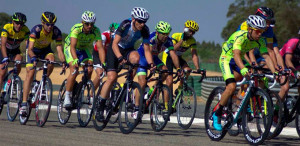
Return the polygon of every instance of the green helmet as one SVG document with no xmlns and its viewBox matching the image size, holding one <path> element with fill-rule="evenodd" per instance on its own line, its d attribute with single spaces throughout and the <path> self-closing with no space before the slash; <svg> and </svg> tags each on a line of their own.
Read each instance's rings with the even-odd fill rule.
<svg viewBox="0 0 300 146">
<path fill-rule="evenodd" d="M 119 27 L 119 24 L 117 23 L 112 23 L 111 25 L 110 23 L 109 29 L 112 33 L 113 32 Z"/>
<path fill-rule="evenodd" d="M 12 19 L 13 21 L 26 23 L 27 20 L 26 15 L 22 14 L 24 13 L 17 12 L 13 14 Z"/>
<path fill-rule="evenodd" d="M 168 22 L 160 21 L 159 21 L 155 27 L 155 29 L 157 32 L 164 33 L 170 33 L 172 29 L 169 23 Z"/>
</svg>

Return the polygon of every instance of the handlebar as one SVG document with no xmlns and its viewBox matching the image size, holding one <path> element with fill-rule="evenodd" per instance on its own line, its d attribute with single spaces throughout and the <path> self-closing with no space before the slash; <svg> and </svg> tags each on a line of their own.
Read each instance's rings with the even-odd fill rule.
<svg viewBox="0 0 300 146">
<path fill-rule="evenodd" d="M 8 68 L 8 64 L 10 62 L 13 62 L 15 64 L 13 65 L 26 64 L 26 62 L 25 61 L 15 60 L 8 60 L 8 63 L 7 62 L 4 67 L 1 68 L 2 70 Z M 4 63 L 3 62 L 3 64 L 4 64 Z"/>
</svg>

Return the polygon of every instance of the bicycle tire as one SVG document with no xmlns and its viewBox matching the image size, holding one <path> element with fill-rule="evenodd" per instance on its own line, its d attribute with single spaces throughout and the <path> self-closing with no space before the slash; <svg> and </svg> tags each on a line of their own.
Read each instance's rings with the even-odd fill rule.
<svg viewBox="0 0 300 146">
<path fill-rule="evenodd" d="M 189 128 L 192 124 L 195 117 L 195 115 L 197 107 L 197 98 L 194 89 L 188 86 L 186 89 L 183 89 L 180 95 L 179 99 L 177 103 L 177 118 L 178 124 L 181 128 L 185 130 Z M 186 110 L 187 109 L 189 110 Z"/>
<path fill-rule="evenodd" d="M 172 98 L 172 94 L 168 86 L 164 85 L 162 85 L 162 89 L 156 89 L 160 91 L 156 92 L 158 94 L 155 94 L 150 107 L 150 120 L 152 129 L 156 132 L 162 131 L 164 129 L 168 122 L 172 109 L 171 104 Z M 164 96 L 165 96 L 163 92 L 167 92 L 168 97 L 169 95 L 168 106 L 168 110 L 167 117 L 162 114 L 164 114 L 163 111 L 165 108 L 165 103 Z"/>
<path fill-rule="evenodd" d="M 97 112 L 97 108 L 99 108 L 100 104 L 100 103 L 99 99 L 102 87 L 103 86 L 105 82 L 104 81 L 102 85 L 101 83 L 101 87 L 100 85 L 97 93 L 93 101 L 93 109 L 92 120 L 94 127 L 97 131 L 102 131 L 106 126 L 110 118 L 111 114 L 110 113 L 112 112 L 107 112 L 107 111 L 112 109 L 109 107 L 104 108 L 104 112 L 103 117 L 104 115 L 104 120 L 102 121 L 98 121 L 96 117 Z"/>
<path fill-rule="evenodd" d="M 57 111 L 58 119 L 60 124 L 65 125 L 68 121 L 71 115 L 71 110 L 67 110 L 63 107 L 64 99 L 65 96 L 64 96 L 66 92 L 66 87 L 67 79 L 65 79 L 62 84 L 59 90 L 58 98 L 57 103 Z"/>
<path fill-rule="evenodd" d="M 52 99 L 52 95 L 53 91 L 52 82 L 50 78 L 46 77 L 43 87 L 40 88 L 38 92 L 37 90 L 37 104 L 35 109 L 36 111 L 36 122 L 37 126 L 42 127 L 44 126 L 47 121 L 49 115 L 51 110 Z M 43 90 L 44 88 L 44 92 Z M 40 83 L 41 85 L 41 82 Z"/>
<path fill-rule="evenodd" d="M 118 112 L 119 116 L 118 120 L 120 131 L 124 134 L 128 134 L 132 132 L 137 125 L 141 120 L 142 115 L 143 99 L 143 93 L 141 88 L 139 84 L 135 82 L 133 82 L 131 88 L 129 88 L 129 91 L 124 90 L 126 91 L 125 92 L 122 97 L 120 104 L 119 113 Z M 135 99 L 135 93 L 138 92 L 139 92 L 140 97 L 139 104 L 139 108 L 136 119 L 135 120 L 132 116 L 134 113 L 134 108 L 133 110 Z M 128 93 L 129 97 L 127 100 L 126 97 L 126 92 L 129 92 Z"/>
<path fill-rule="evenodd" d="M 1 99 L 0 101 L 0 115 L 1 115 L 3 108 L 3 103 Z"/>
<path fill-rule="evenodd" d="M 89 79 L 86 83 L 86 85 L 80 85 L 81 88 L 78 89 L 80 94 L 79 93 L 78 98 L 77 115 L 78 121 L 80 126 L 82 127 L 86 127 L 90 121 L 93 112 L 92 103 L 91 101 L 90 103 L 91 98 L 94 99 L 95 95 L 95 89 L 92 81 L 90 80 Z M 81 82 L 80 84 L 82 84 Z"/>
<path fill-rule="evenodd" d="M 269 133 L 273 119 L 273 111 L 272 102 L 270 97 L 268 93 L 262 89 L 253 87 L 251 90 L 251 97 L 246 102 L 245 100 L 246 104 L 244 107 L 242 115 L 242 125 L 244 136 L 248 143 L 257 145 L 261 144 L 266 140 L 269 135 Z M 251 112 L 247 111 L 249 106 L 251 108 Z M 251 126 L 256 126 L 252 130 Z M 261 116 L 264 119 L 260 120 Z M 253 121 L 255 123 L 249 123 Z M 261 120 L 264 123 L 260 123 Z M 261 109 L 259 110 L 256 109 Z"/>
<path fill-rule="evenodd" d="M 225 88 L 223 87 L 217 87 L 213 89 L 208 98 L 206 102 L 206 104 L 204 114 L 205 126 L 206 132 L 209 138 L 214 141 L 219 141 L 222 139 L 223 139 L 227 132 L 227 129 L 222 129 L 224 130 L 220 131 L 215 130 L 212 124 L 213 123 L 212 116 L 215 111 L 216 110 L 219 103 L 219 101 L 221 98 L 221 94 L 224 92 Z M 222 119 L 222 124 L 224 124 L 223 117 Z"/>
<path fill-rule="evenodd" d="M 283 127 L 282 124 L 282 118 L 284 114 L 283 109 L 283 104 L 278 94 L 270 90 L 266 93 L 270 93 L 269 94 L 272 100 L 272 106 L 275 112 L 275 103 L 278 106 L 279 110 L 278 109 L 277 121 L 274 121 L 275 116 L 274 114 L 271 126 L 269 135 L 267 139 L 271 139 L 274 138 L 279 135 L 282 130 L 281 126 L 282 127 Z"/>
<path fill-rule="evenodd" d="M 300 137 L 300 117 L 298 112 L 295 119 L 296 130 L 299 137 Z"/>
<path fill-rule="evenodd" d="M 9 121 L 13 122 L 17 116 L 19 112 L 19 106 L 22 101 L 21 102 L 22 90 L 23 90 L 22 81 L 20 77 L 18 76 L 12 78 L 12 81 L 8 89 L 6 96 L 10 96 L 11 97 L 6 97 L 7 99 L 7 117 Z M 15 94 L 16 96 L 16 97 L 14 96 Z"/>
</svg>

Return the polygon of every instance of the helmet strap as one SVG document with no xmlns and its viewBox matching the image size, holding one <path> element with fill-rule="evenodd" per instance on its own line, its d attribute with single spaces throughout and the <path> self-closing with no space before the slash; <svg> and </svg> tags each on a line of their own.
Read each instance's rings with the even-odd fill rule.
<svg viewBox="0 0 300 146">
<path fill-rule="evenodd" d="M 252 36 L 253 30 L 251 28 L 249 32 L 248 30 L 248 37 L 250 41 L 253 41 L 254 40 Z"/>
</svg>

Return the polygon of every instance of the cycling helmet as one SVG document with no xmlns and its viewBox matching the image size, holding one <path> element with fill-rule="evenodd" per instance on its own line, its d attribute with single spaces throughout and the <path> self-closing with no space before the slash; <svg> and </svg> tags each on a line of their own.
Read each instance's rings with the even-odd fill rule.
<svg viewBox="0 0 300 146">
<path fill-rule="evenodd" d="M 93 23 L 95 23 L 96 19 L 95 13 L 94 13 L 90 11 L 85 11 L 82 15 L 82 17 L 81 17 L 84 22 Z"/>
<path fill-rule="evenodd" d="M 26 15 L 22 14 L 24 13 L 17 12 L 13 14 L 12 19 L 13 21 L 26 23 L 27 20 Z"/>
<path fill-rule="evenodd" d="M 155 27 L 155 29 L 157 32 L 164 33 L 170 33 L 172 29 L 169 23 L 168 22 L 160 21 L 159 21 Z"/>
<path fill-rule="evenodd" d="M 49 23 L 54 24 L 57 20 L 57 18 L 54 13 L 50 12 L 44 12 L 41 17 L 42 22 L 47 23 Z"/>
<path fill-rule="evenodd" d="M 258 8 L 255 14 L 260 16 L 267 20 L 272 20 L 274 16 L 274 14 L 272 10 L 270 8 L 266 7 L 261 7 L 259 8 Z"/>
<path fill-rule="evenodd" d="M 189 28 L 195 31 L 198 31 L 199 29 L 198 23 L 194 22 L 196 21 L 191 20 L 187 20 L 185 23 L 185 27 L 188 28 Z"/>
<path fill-rule="evenodd" d="M 114 32 L 119 26 L 119 24 L 117 23 L 114 23 L 110 24 L 109 28 L 110 32 Z"/>
<path fill-rule="evenodd" d="M 147 10 L 141 7 L 134 7 L 132 11 L 131 12 L 131 16 L 136 19 L 142 20 L 143 21 L 147 21 L 149 18 L 149 14 Z"/>
<path fill-rule="evenodd" d="M 247 25 L 251 28 L 260 29 L 264 29 L 262 30 L 266 29 L 267 25 L 266 27 L 266 23 L 265 19 L 260 16 L 256 15 L 250 15 L 247 20 Z"/>
</svg>

